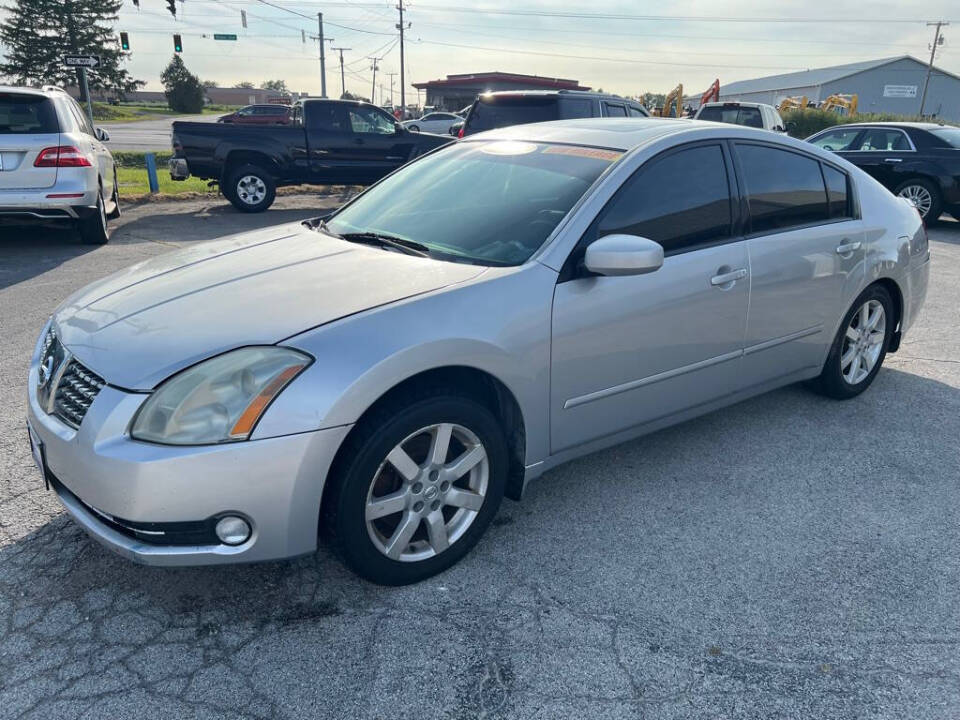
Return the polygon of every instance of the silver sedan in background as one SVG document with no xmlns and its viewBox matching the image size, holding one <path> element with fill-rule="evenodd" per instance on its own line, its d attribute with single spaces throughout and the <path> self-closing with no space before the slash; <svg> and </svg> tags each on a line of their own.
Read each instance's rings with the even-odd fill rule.
<svg viewBox="0 0 960 720">
<path fill-rule="evenodd" d="M 46 481 L 78 522 L 98 540 L 131 559 L 162 566 L 278 559 L 312 552 L 324 530 L 352 569 L 377 583 L 406 584 L 438 573 L 468 552 L 489 525 L 504 495 L 519 500 L 526 482 L 559 463 L 789 383 L 805 380 L 827 396 L 850 399 L 869 387 L 888 352 L 895 352 L 923 304 L 930 270 L 927 237 L 917 212 L 854 166 L 809 144 L 747 128 L 681 120 L 623 118 L 530 124 L 497 130 L 437 150 L 398 170 L 325 219 L 261 230 L 149 260 L 91 285 L 66 300 L 40 334 L 29 374 L 29 440 Z"/>
</svg>

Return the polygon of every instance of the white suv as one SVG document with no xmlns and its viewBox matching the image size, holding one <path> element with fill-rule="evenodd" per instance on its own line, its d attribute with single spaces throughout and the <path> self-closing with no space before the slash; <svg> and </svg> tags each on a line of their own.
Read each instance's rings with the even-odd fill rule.
<svg viewBox="0 0 960 720">
<path fill-rule="evenodd" d="M 76 225 L 85 244 L 102 244 L 108 241 L 108 219 L 118 217 L 120 213 L 114 161 L 104 142 L 110 138 L 102 129 L 93 127 L 79 105 L 65 92 L 57 88 L 36 88 L 0 86 L 0 221 L 49 220 L 66 221 Z"/>
<path fill-rule="evenodd" d="M 786 129 L 784 121 L 775 107 L 767 104 L 747 102 L 715 102 L 702 105 L 695 114 L 695 119 L 733 124 L 769 130 L 774 132 L 785 133 Z"/>
</svg>

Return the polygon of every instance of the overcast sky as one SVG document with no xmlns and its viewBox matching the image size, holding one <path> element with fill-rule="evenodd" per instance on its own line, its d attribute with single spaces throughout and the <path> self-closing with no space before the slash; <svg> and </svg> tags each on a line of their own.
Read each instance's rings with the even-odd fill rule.
<svg viewBox="0 0 960 720">
<path fill-rule="evenodd" d="M 409 1 L 406 53 L 408 96 L 416 97 L 410 84 L 457 73 L 503 71 L 572 78 L 592 87 L 634 96 L 644 91 L 665 92 L 682 82 L 687 93 L 701 92 L 718 76 L 721 83 L 789 71 L 908 54 L 927 59 L 933 31 L 925 22 L 938 19 L 955 20 L 944 32 L 946 41 L 936 65 L 960 75 L 960 7 L 955 0 L 927 0 L 923 2 L 828 0 L 784 0 L 762 3 L 728 0 L 663 2 L 543 0 L 454 0 Z M 377 76 L 387 90 L 382 100 L 389 100 L 389 72 L 399 73 L 400 56 L 395 27 L 398 20 L 395 1 L 341 0 L 330 2 L 268 0 L 282 10 L 258 0 L 187 0 L 178 3 L 178 20 L 168 15 L 165 0 L 140 0 L 141 10 L 126 0 L 117 27 L 130 33 L 133 54 L 127 66 L 136 77 L 147 81 L 147 89 L 160 89 L 158 75 L 172 54 L 172 33 L 183 35 L 183 59 L 192 72 L 227 87 L 245 79 L 258 85 L 265 79 L 283 78 L 292 90 L 320 93 L 316 12 L 323 11 L 327 44 L 328 95 L 340 94 L 339 55 L 328 48 L 345 46 L 346 89 L 369 97 L 371 86 L 370 56 L 382 56 Z M 212 40 L 213 32 L 238 34 L 237 42 Z M 241 10 L 246 10 L 248 28 L 241 27 Z M 394 92 L 399 103 L 399 75 L 395 75 Z M 598 14 L 633 16 L 614 18 L 590 17 Z M 588 17 L 563 17 L 563 13 Z"/>
</svg>

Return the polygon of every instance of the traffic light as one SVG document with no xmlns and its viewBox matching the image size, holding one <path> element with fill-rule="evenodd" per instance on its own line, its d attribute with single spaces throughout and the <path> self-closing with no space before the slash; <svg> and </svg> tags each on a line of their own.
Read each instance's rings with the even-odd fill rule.
<svg viewBox="0 0 960 720">
<path fill-rule="evenodd" d="M 174 49 L 176 53 L 182 53 L 182 40 L 180 34 L 174 34 L 173 38 L 174 42 Z"/>
<path fill-rule="evenodd" d="M 167 0 L 167 4 L 169 12 L 175 17 L 177 13 L 176 8 L 176 0 Z"/>
<path fill-rule="evenodd" d="M 120 32 L 120 41 L 122 50 L 126 51 L 130 50 L 129 36 L 127 32 Z"/>
</svg>

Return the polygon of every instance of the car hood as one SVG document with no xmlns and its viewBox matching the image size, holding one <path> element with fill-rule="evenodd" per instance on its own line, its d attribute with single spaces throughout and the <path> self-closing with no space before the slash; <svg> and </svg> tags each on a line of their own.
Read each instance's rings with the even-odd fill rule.
<svg viewBox="0 0 960 720">
<path fill-rule="evenodd" d="M 221 352 L 246 345 L 273 344 L 309 329 L 358 312 L 469 280 L 483 272 L 485 268 L 418 257 L 344 241 L 297 224 L 288 224 L 208 243 L 148 260 L 108 277 L 75 293 L 55 312 L 54 321 L 60 340 L 82 363 L 116 386 L 129 389 L 151 389 L 175 372 Z"/>
</svg>

